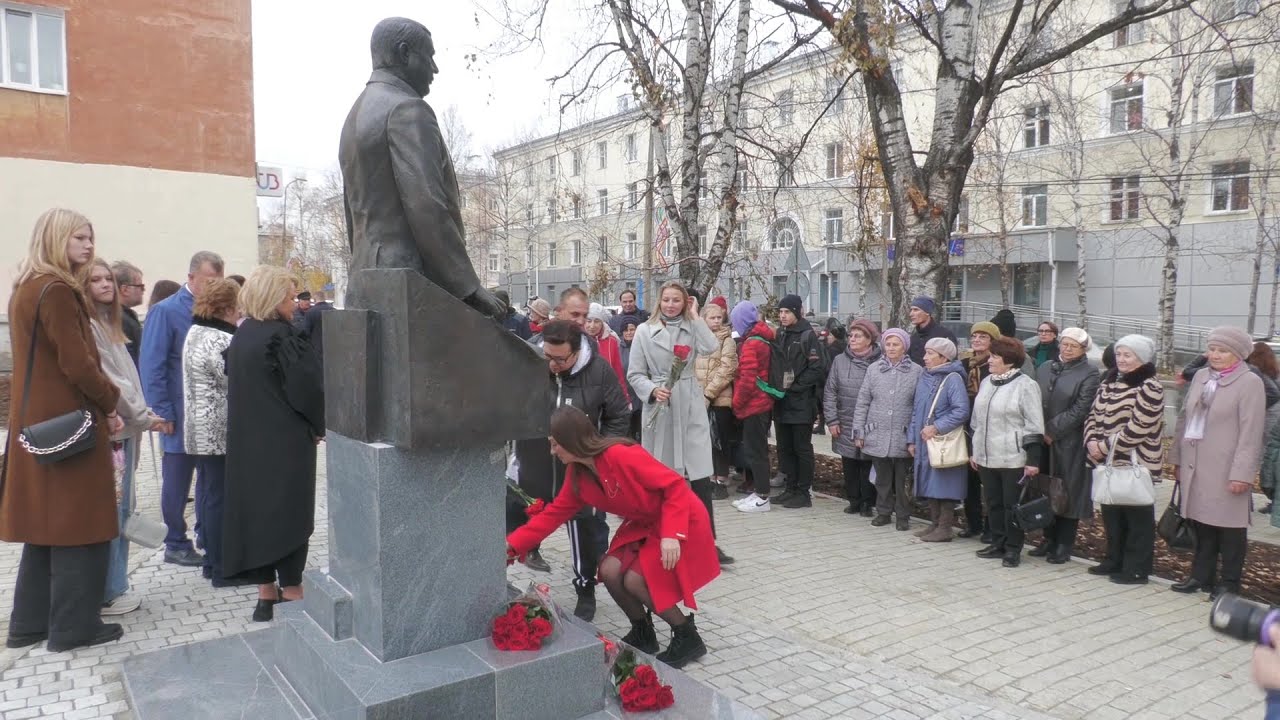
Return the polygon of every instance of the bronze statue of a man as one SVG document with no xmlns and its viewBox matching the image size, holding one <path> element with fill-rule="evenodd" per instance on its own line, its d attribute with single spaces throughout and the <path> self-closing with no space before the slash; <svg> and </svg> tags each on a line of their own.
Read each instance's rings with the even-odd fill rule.
<svg viewBox="0 0 1280 720">
<path fill-rule="evenodd" d="M 356 280 L 356 271 L 372 268 L 408 268 L 416 271 L 485 315 L 498 316 L 505 310 L 480 283 L 466 251 L 456 174 L 433 110 L 424 100 L 438 71 L 431 34 L 423 24 L 404 18 L 387 18 L 375 26 L 370 43 L 374 70 L 365 88 L 349 112 L 342 131 L 339 150 L 349 242 L 352 252 L 352 286 L 348 296 L 348 307 L 364 308 Z"/>
</svg>

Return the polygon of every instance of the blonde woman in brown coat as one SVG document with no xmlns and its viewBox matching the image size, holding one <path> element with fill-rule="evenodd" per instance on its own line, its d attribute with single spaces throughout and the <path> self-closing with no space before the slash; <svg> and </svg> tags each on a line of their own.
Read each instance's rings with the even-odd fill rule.
<svg viewBox="0 0 1280 720">
<path fill-rule="evenodd" d="M 0 540 L 24 544 L 16 580 L 7 646 L 16 649 L 48 640 L 49 651 L 64 651 L 119 639 L 123 633 L 120 624 L 103 624 L 99 615 L 107 573 L 109 542 L 119 534 L 110 438 L 124 427 L 116 411 L 120 393 L 103 372 L 90 323 L 90 305 L 82 289 L 93 262 L 95 235 L 87 218 L 71 210 L 53 209 L 43 213 L 36 223 L 27 255 L 21 265 L 8 310 L 14 366 L 5 471 L 0 496 Z M 20 429 L 81 409 L 93 414 L 95 442 L 91 450 L 45 465 L 19 442 Z"/>
<path fill-rule="evenodd" d="M 713 474 L 713 499 L 726 499 L 730 459 L 730 449 L 733 439 L 732 389 L 738 363 L 736 343 L 733 339 L 724 308 L 714 303 L 706 306 L 701 313 L 704 320 L 715 335 L 719 343 L 719 349 L 708 355 L 698 357 L 695 366 L 697 378 L 703 387 L 704 397 L 708 405 L 711 423 Z"/>
</svg>

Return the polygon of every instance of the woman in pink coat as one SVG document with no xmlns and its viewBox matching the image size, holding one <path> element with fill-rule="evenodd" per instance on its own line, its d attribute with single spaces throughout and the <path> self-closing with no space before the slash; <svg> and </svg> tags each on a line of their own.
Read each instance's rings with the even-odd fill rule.
<svg viewBox="0 0 1280 720">
<path fill-rule="evenodd" d="M 601 437 L 582 410 L 567 405 L 556 410 L 551 417 L 551 450 L 566 466 L 566 481 L 553 503 L 507 537 L 509 557 L 524 555 L 585 506 L 592 506 L 623 519 L 599 568 L 599 578 L 632 623 L 632 630 L 622 640 L 646 653 L 657 652 L 658 643 L 651 613 L 656 613 L 672 627 L 672 642 L 657 658 L 677 669 L 707 652 L 697 632 L 692 614 L 687 615 L 675 605 L 680 602 L 692 610 L 697 608 L 693 594 L 717 576 L 720 570 L 707 512 L 686 481 L 629 439 Z"/>
</svg>

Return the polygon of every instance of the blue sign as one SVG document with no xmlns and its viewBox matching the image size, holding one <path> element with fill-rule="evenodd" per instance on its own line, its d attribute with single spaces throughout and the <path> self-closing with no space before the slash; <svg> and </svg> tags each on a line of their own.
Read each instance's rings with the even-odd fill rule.
<svg viewBox="0 0 1280 720">
<path fill-rule="evenodd" d="M 644 308 L 644 293 L 646 284 L 642 279 L 637 283 L 636 292 L 636 302 L 638 308 Z"/>
<path fill-rule="evenodd" d="M 890 244 L 886 246 L 886 253 L 887 261 L 891 263 L 895 261 L 896 255 L 896 244 Z"/>
<path fill-rule="evenodd" d="M 950 239 L 949 246 L 949 254 L 952 256 L 963 257 L 965 253 L 965 238 L 961 236 L 957 236 Z"/>
</svg>

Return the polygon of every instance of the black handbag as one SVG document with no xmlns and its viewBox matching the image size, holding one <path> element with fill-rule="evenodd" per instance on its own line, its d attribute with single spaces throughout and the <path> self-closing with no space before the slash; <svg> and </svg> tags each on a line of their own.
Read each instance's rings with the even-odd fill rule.
<svg viewBox="0 0 1280 720">
<path fill-rule="evenodd" d="M 1166 543 L 1171 550 L 1192 550 L 1194 546 L 1194 530 L 1191 522 L 1181 515 L 1179 506 L 1180 492 L 1180 483 L 1175 483 L 1174 490 L 1169 504 L 1161 515 L 1156 527 L 1157 533 Z"/>
<path fill-rule="evenodd" d="M 87 451 L 95 446 L 96 436 L 93 431 L 94 417 L 92 412 L 84 409 L 72 411 L 29 426 L 23 426 L 29 398 L 34 365 L 36 340 L 40 323 L 39 318 L 40 309 L 47 291 L 54 283 L 49 283 L 42 291 L 37 302 L 31 335 L 18 422 L 22 428 L 18 438 L 19 445 L 34 457 L 39 464 L 52 464 Z"/>
<path fill-rule="evenodd" d="M 1018 526 L 1025 532 L 1047 528 L 1053 523 L 1054 515 L 1050 496 L 1041 496 L 1029 501 L 1025 500 L 1029 485 L 1025 476 L 1020 483 L 1022 487 L 1018 503 L 1014 507 L 1014 518 Z"/>
</svg>

